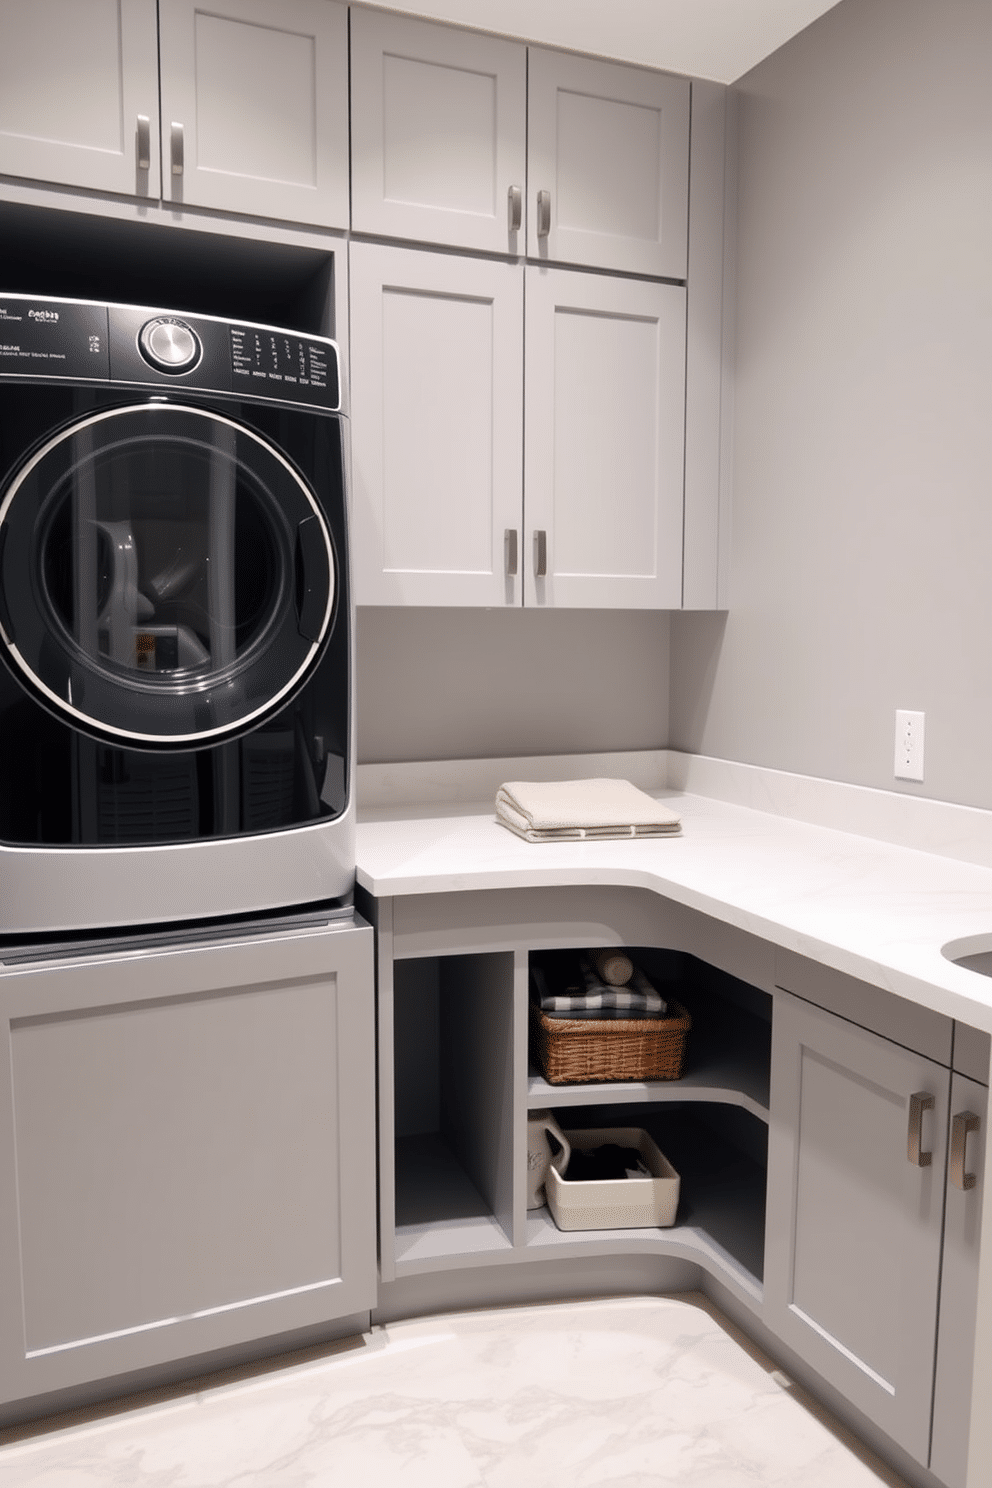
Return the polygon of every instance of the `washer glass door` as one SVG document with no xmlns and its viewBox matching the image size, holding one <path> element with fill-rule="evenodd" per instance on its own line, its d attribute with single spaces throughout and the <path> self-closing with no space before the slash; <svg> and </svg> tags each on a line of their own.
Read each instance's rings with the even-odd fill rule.
<svg viewBox="0 0 992 1488">
<path fill-rule="evenodd" d="M 277 448 L 246 427 L 211 409 L 155 401 L 92 412 L 51 435 L 14 474 L 0 504 L 0 617 L 10 657 L 27 688 L 64 721 L 85 732 L 132 747 L 187 748 L 243 733 L 292 696 L 313 669 L 332 622 L 335 592 L 335 552 L 321 509 L 302 476 Z"/>
</svg>

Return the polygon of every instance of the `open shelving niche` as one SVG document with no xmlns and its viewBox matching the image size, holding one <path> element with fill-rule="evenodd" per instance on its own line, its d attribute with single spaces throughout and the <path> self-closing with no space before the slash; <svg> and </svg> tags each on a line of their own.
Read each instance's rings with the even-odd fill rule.
<svg viewBox="0 0 992 1488">
<path fill-rule="evenodd" d="M 297 230 L 289 226 L 255 222 L 248 231 L 243 223 L 201 213 L 74 195 L 54 191 L 40 193 L 32 186 L 32 201 L 0 200 L 0 238 L 4 245 L 2 292 L 36 294 L 62 298 L 130 303 L 281 327 L 337 338 L 344 356 L 347 321 L 347 279 L 345 241 L 337 234 Z"/>
<path fill-rule="evenodd" d="M 694 1016 L 684 1074 L 676 1081 L 550 1085 L 530 1062 L 527 1047 L 529 956 L 526 951 L 501 951 L 397 960 L 393 966 L 391 1051 L 392 1119 L 394 1123 L 393 1174 L 384 1174 L 380 1263 L 384 1281 L 447 1269 L 574 1256 L 646 1253 L 678 1257 L 701 1265 L 754 1305 L 762 1296 L 771 1024 L 771 996 L 680 952 L 634 947 L 630 953 L 647 974 L 676 994 Z M 551 1108 L 563 1128 L 642 1125 L 682 1175 L 679 1210 L 674 1227 L 562 1232 L 546 1208 L 526 1211 L 527 1117 L 532 1110 Z"/>
</svg>

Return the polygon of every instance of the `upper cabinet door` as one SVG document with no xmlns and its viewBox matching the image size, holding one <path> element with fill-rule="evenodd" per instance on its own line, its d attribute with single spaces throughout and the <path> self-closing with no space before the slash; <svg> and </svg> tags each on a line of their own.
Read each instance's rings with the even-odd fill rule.
<svg viewBox="0 0 992 1488">
<path fill-rule="evenodd" d="M 162 117 L 164 197 L 174 203 L 341 228 L 348 226 L 348 84 L 347 7 L 327 0 L 210 0 L 160 0 Z"/>
<path fill-rule="evenodd" d="M 521 44 L 383 13 L 354 8 L 351 15 L 352 99 L 353 228 L 357 231 L 503 253 L 524 252 L 526 49 Z"/>
<path fill-rule="evenodd" d="M 354 567 L 356 601 L 367 605 L 520 605 L 519 532 L 521 515 L 522 363 L 522 273 L 514 264 L 352 242 L 350 246 Z"/>
<path fill-rule="evenodd" d="M 160 189 L 156 0 L 11 0 L 0 0 L 0 173 L 118 194 L 158 197 Z"/>
<path fill-rule="evenodd" d="M 525 550 L 525 604 L 543 606 L 677 609 L 681 605 L 686 291 L 678 286 L 530 266 L 526 269 Z"/>
<path fill-rule="evenodd" d="M 680 280 L 686 276 L 690 85 L 687 79 L 532 47 L 529 53 L 528 111 L 528 256 Z"/>
</svg>

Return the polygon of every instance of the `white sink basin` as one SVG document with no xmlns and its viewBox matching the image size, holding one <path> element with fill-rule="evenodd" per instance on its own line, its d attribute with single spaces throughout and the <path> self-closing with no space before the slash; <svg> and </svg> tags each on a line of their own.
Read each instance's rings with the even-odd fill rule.
<svg viewBox="0 0 992 1488">
<path fill-rule="evenodd" d="M 944 944 L 941 953 L 945 958 L 955 964 L 988 977 L 992 977 L 992 936 L 974 936 Z"/>
</svg>

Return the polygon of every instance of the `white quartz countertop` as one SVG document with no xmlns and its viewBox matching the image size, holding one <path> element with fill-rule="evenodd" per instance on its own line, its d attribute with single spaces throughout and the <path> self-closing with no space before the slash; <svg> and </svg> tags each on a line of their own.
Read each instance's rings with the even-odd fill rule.
<svg viewBox="0 0 992 1488">
<path fill-rule="evenodd" d="M 357 838 L 357 881 L 377 897 L 536 887 L 600 884 L 643 888 L 933 1009 L 992 1033 L 992 978 L 954 964 L 941 951 L 952 942 L 960 955 L 992 949 L 992 868 L 797 820 L 701 795 L 669 789 L 650 792 L 682 816 L 680 837 L 531 845 L 498 824 L 490 802 L 371 807 L 360 811 Z"/>
</svg>

